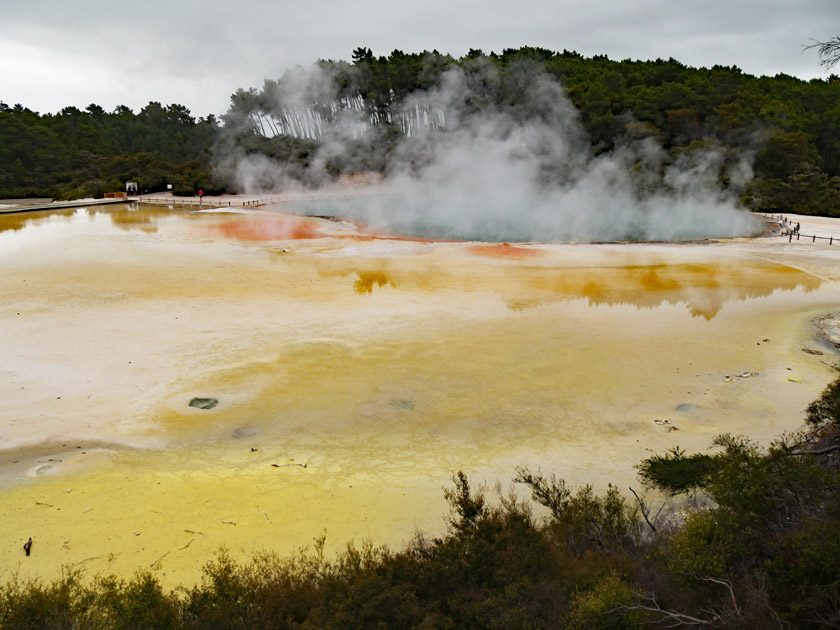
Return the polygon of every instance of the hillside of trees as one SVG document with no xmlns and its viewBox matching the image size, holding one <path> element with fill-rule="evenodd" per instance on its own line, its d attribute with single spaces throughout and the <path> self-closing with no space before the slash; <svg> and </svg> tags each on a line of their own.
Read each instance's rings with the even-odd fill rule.
<svg viewBox="0 0 840 630">
<path fill-rule="evenodd" d="M 521 107 L 521 67 L 533 63 L 563 85 L 577 110 L 595 156 L 637 139 L 653 138 L 674 161 L 682 154 L 701 148 L 717 149 L 752 162 L 755 177 L 746 188 L 737 191 L 747 206 L 767 211 L 791 211 L 808 214 L 840 215 L 840 79 L 835 75 L 806 82 L 789 76 L 753 77 L 735 67 L 691 68 L 673 59 L 650 61 L 613 61 L 604 56 L 585 58 L 574 52 L 525 47 L 487 54 L 475 49 L 459 60 L 435 51 L 410 54 L 395 50 L 388 56 L 375 57 L 370 49 L 356 48 L 352 61 L 320 61 L 318 67 L 331 79 L 333 92 L 324 97 L 324 86 L 317 85 L 301 92 L 299 68 L 276 80 L 267 80 L 262 88 L 236 91 L 222 131 L 228 142 L 246 154 L 260 154 L 287 165 L 293 176 L 305 181 L 322 140 L 311 122 L 300 121 L 301 108 L 287 106 L 303 97 L 316 117 L 328 120 L 337 107 L 360 109 L 367 120 L 380 129 L 373 141 L 359 139 L 345 151 L 327 158 L 324 170 L 330 177 L 367 169 L 387 173 L 394 152 L 408 128 L 402 105 L 414 94 L 436 88 L 447 69 L 458 66 L 468 76 L 479 76 L 480 89 L 466 106 L 474 111 Z M 720 184 L 723 189 L 730 184 L 722 171 Z"/>
<path fill-rule="evenodd" d="M 637 466 L 643 485 L 683 498 L 674 509 L 660 511 L 658 502 L 630 501 L 612 485 L 600 496 L 588 486 L 574 490 L 557 476 L 519 468 L 514 481 L 531 494 L 531 501 L 522 501 L 515 493 L 498 490 L 495 497 L 459 471 L 444 492 L 450 506 L 447 533 L 431 540 L 420 534 L 402 550 L 394 551 L 367 542 L 327 559 L 322 535 L 312 549 L 287 558 L 266 553 L 240 564 L 223 551 L 206 563 L 201 584 L 166 592 L 147 568 L 128 580 L 107 575 L 88 580 L 76 569 L 69 569 L 51 583 L 16 581 L 0 586 L 0 628 L 210 629 L 573 628 L 695 627 L 753 629 L 838 628 L 840 617 L 840 379 L 807 408 L 807 427 L 802 433 L 780 439 L 765 450 L 741 437 L 722 435 L 715 439 L 716 451 L 689 455 L 678 449 L 646 459 Z"/>
<path fill-rule="evenodd" d="M 409 54 L 396 50 L 378 58 L 367 47 L 354 50 L 351 61 L 320 61 L 317 65 L 331 83 L 300 92 L 298 68 L 258 89 L 237 90 L 219 125 L 215 117 L 195 120 L 184 106 L 150 103 L 136 114 L 124 106 L 110 113 L 93 104 L 83 111 L 69 106 L 54 116 L 0 103 L 0 197 L 56 197 L 100 196 L 103 192 L 123 189 L 125 180 L 134 180 L 151 193 L 172 182 L 179 193 L 235 191 L 241 184 L 234 175 L 239 157 L 261 155 L 307 186 L 361 171 L 388 173 L 397 147 L 411 130 L 411 121 L 399 112 L 414 93 L 436 88 L 447 70 L 456 66 L 479 81 L 482 89 L 465 105 L 475 111 L 521 107 L 521 65 L 532 63 L 563 86 L 575 107 L 594 156 L 638 139 L 653 138 L 673 161 L 696 149 L 711 148 L 724 152 L 728 162 L 741 158 L 752 164 L 755 178 L 734 190 L 749 208 L 792 212 L 840 216 L 840 79 L 835 75 L 806 82 L 789 76 L 753 77 L 734 67 L 690 68 L 675 60 L 613 61 L 604 56 L 586 58 L 577 53 L 525 47 L 487 54 L 475 49 L 459 60 L 436 51 Z M 325 121 L 339 109 L 353 109 L 369 127 L 368 133 L 349 138 L 341 152 L 323 151 L 327 138 L 296 118 L 305 109 Z M 295 91 L 297 113 L 289 108 L 287 97 Z M 719 184 L 724 189 L 732 183 L 722 169 Z M 445 132 L 445 123 L 430 121 L 431 130 Z"/>
<path fill-rule="evenodd" d="M 181 193 L 191 194 L 198 185 L 212 191 L 211 152 L 218 133 L 218 124 L 214 117 L 196 120 L 185 107 L 178 105 L 163 106 L 153 101 L 136 114 L 123 105 L 109 113 L 93 103 L 83 111 L 69 106 L 56 114 L 41 115 L 20 105 L 11 107 L 0 101 L 0 198 L 50 197 L 60 199 L 102 197 L 103 193 L 125 190 L 125 181 L 138 181 L 141 188 L 151 191 L 165 190 L 168 183 Z"/>
</svg>

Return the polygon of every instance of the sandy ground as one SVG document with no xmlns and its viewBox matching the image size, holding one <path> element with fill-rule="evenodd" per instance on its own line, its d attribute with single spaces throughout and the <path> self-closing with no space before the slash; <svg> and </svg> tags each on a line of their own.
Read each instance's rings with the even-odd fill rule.
<svg viewBox="0 0 840 630">
<path fill-rule="evenodd" d="M 327 530 L 329 551 L 353 538 L 399 545 L 417 530 L 439 533 L 447 510 L 440 489 L 459 468 L 480 482 L 508 481 L 518 465 L 556 472 L 574 483 L 636 485 L 633 464 L 646 455 L 678 445 L 690 451 L 706 449 L 714 434 L 745 433 L 763 442 L 800 426 L 803 409 L 836 374 L 834 348 L 819 338 L 811 320 L 839 310 L 840 247 L 769 237 L 683 245 L 519 245 L 443 244 L 365 236 L 348 223 L 287 217 L 272 212 L 244 215 L 139 210 L 69 211 L 0 218 L 0 376 L 0 541 L 0 580 L 19 575 L 53 578 L 64 564 L 129 575 L 139 567 L 154 568 L 169 587 L 198 580 L 201 565 L 221 544 L 244 556 L 266 548 L 289 553 Z M 188 406 L 193 397 L 215 397 L 219 406 L 206 411 Z M 32 535 L 33 556 L 25 558 L 20 545 Z"/>
</svg>

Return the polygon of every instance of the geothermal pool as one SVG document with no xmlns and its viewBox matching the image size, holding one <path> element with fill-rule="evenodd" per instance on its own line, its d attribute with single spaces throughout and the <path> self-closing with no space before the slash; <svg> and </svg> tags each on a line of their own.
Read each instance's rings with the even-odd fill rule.
<svg viewBox="0 0 840 630">
<path fill-rule="evenodd" d="M 417 531 L 442 532 L 446 507 L 441 490 L 459 468 L 477 482 L 508 482 L 518 465 L 556 473 L 572 483 L 638 485 L 632 468 L 642 457 L 676 446 L 703 451 L 719 432 L 743 433 L 763 442 L 801 425 L 803 410 L 835 375 L 836 354 L 816 339 L 812 319 L 838 307 L 840 286 L 831 275 L 802 272 L 783 257 L 795 254 L 751 241 L 672 245 L 594 245 L 441 243 L 364 235 L 349 223 L 289 216 L 273 211 L 235 214 L 114 207 L 0 216 L 0 400 L 0 577 L 57 576 L 62 564 L 125 574 L 150 566 L 168 587 L 196 581 L 202 564 L 223 544 L 236 556 L 269 549 L 289 554 L 326 530 L 328 551 L 342 548 L 350 538 L 398 546 Z M 188 406 L 193 397 L 219 400 L 212 410 Z M 32 556 L 24 557 L 21 545 L 32 536 Z"/>
</svg>

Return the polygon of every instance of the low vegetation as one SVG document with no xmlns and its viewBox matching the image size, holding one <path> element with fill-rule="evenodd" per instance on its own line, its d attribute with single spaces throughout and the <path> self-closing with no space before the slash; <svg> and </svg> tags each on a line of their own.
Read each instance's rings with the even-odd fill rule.
<svg viewBox="0 0 840 630">
<path fill-rule="evenodd" d="M 14 581 L 0 587 L 0 628 L 179 628 L 194 629 L 255 628 L 567 628 L 698 627 L 721 628 L 838 628 L 840 615 L 840 379 L 809 407 L 807 431 L 779 439 L 766 450 L 741 437 L 725 435 L 716 438 L 714 456 L 687 455 L 679 449 L 646 460 L 638 467 L 643 483 L 671 495 L 682 492 L 686 497 L 678 509 L 656 515 L 644 500 L 629 500 L 613 486 L 600 496 L 589 486 L 574 490 L 557 477 L 519 468 L 514 481 L 531 492 L 531 501 L 522 501 L 514 491 L 489 493 L 485 487 L 475 487 L 464 473 L 456 472 L 444 493 L 450 505 L 447 533 L 440 538 L 417 537 L 399 552 L 365 542 L 359 547 L 352 544 L 334 558 L 325 558 L 323 537 L 309 550 L 287 558 L 266 554 L 238 563 L 223 550 L 205 565 L 201 584 L 167 593 L 148 570 L 126 580 L 109 576 L 87 580 L 74 568 L 52 583 Z"/>
</svg>

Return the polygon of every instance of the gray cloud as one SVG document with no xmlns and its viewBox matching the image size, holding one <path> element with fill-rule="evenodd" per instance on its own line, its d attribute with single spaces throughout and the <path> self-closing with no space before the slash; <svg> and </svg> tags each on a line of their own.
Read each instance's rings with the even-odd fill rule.
<svg viewBox="0 0 840 630">
<path fill-rule="evenodd" d="M 119 0 L 82 0 L 72 3 L 49 0 L 5 0 L 0 6 L 0 100 L 22 103 L 38 111 L 54 111 L 67 104 L 82 106 L 94 101 L 109 109 L 122 102 L 136 109 L 150 100 L 183 103 L 197 115 L 222 114 L 234 89 L 262 84 L 262 78 L 279 76 L 285 69 L 321 58 L 347 59 L 352 49 L 363 44 L 384 55 L 396 48 L 409 52 L 432 48 L 461 57 L 470 47 L 496 51 L 523 45 L 575 50 L 585 55 L 606 54 L 614 59 L 673 57 L 689 65 L 736 65 L 753 74 L 785 73 L 806 78 L 822 76 L 814 54 L 801 52 L 809 38 L 824 39 L 836 35 L 839 13 L 836 0 L 697 1 L 692 3 L 657 0 L 618 2 L 607 0 L 538 0 L 525 5 L 487 1 L 404 3 L 312 1 L 296 3 L 243 0 L 234 3 L 214 0 L 149 0 L 141 4 Z"/>
</svg>

